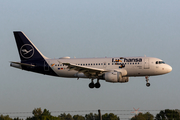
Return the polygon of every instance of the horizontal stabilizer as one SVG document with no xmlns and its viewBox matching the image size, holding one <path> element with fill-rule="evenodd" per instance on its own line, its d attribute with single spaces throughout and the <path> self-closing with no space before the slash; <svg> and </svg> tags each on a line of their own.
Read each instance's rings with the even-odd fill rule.
<svg viewBox="0 0 180 120">
<path fill-rule="evenodd" d="M 35 65 L 23 63 L 15 62 L 11 62 L 10 66 L 18 68 L 22 69 L 21 68 L 21 66 L 24 66 L 35 67 Z"/>
</svg>

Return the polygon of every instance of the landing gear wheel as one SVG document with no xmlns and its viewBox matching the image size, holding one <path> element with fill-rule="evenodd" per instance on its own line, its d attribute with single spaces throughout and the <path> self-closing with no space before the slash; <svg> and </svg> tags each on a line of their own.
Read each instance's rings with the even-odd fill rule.
<svg viewBox="0 0 180 120">
<path fill-rule="evenodd" d="M 98 81 L 95 85 L 95 88 L 100 88 L 100 86 L 101 86 L 99 82 Z"/>
<path fill-rule="evenodd" d="M 146 86 L 149 87 L 150 85 L 150 83 L 146 83 Z"/>
<path fill-rule="evenodd" d="M 95 87 L 95 85 L 92 81 L 89 85 L 89 89 L 90 87 L 91 89 Z"/>
</svg>

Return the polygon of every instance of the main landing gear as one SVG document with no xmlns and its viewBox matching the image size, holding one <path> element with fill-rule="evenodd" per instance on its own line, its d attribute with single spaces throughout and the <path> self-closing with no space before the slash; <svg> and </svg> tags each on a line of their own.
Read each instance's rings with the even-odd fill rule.
<svg viewBox="0 0 180 120">
<path fill-rule="evenodd" d="M 100 88 L 101 84 L 100 86 L 99 79 L 97 79 L 97 83 L 94 84 L 93 80 L 92 78 L 90 85 L 89 83 L 89 88 L 91 88 L 91 89 L 95 87 L 96 88 Z"/>
<path fill-rule="evenodd" d="M 149 80 L 149 76 L 144 77 L 146 78 L 146 83 L 147 81 L 146 86 L 149 87 L 150 85 Z"/>
</svg>

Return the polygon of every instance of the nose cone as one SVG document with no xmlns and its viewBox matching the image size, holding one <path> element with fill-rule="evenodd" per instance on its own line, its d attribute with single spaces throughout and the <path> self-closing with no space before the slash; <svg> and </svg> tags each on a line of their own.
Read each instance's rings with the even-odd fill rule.
<svg viewBox="0 0 180 120">
<path fill-rule="evenodd" d="M 172 71 L 172 67 L 169 65 L 168 64 L 167 68 L 166 68 L 168 73 Z"/>
</svg>

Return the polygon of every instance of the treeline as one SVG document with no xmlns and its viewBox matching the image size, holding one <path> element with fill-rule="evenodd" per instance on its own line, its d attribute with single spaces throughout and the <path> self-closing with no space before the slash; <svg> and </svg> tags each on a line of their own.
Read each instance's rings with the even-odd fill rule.
<svg viewBox="0 0 180 120">
<path fill-rule="evenodd" d="M 42 112 L 41 108 L 37 108 L 32 111 L 33 116 L 31 117 L 27 117 L 25 120 L 100 120 L 100 118 L 98 114 L 92 113 L 86 114 L 85 116 L 79 115 L 72 115 L 68 113 L 69 114 L 64 113 L 59 115 L 60 116 L 52 116 L 48 109 L 44 109 Z M 180 120 L 180 111 L 178 110 L 173 110 L 165 109 L 167 110 L 162 110 L 155 116 L 154 116 L 148 112 L 144 113 L 140 113 L 131 118 L 128 119 L 132 120 Z M 106 113 L 101 116 L 102 120 L 120 120 L 120 117 L 112 113 Z M 0 120 L 22 120 L 24 119 L 18 118 L 10 118 L 9 115 L 4 115 L 6 116 L 1 115 L 0 118 Z M 125 118 L 127 119 L 129 118 Z"/>
<path fill-rule="evenodd" d="M 180 111 L 178 110 L 171 110 L 167 109 L 165 110 L 161 110 L 158 114 L 157 113 L 155 117 L 151 114 L 148 112 L 147 112 L 143 114 L 144 113 L 139 113 L 139 114 L 134 116 L 134 117 L 131 118 L 131 120 L 180 120 Z"/>
</svg>

